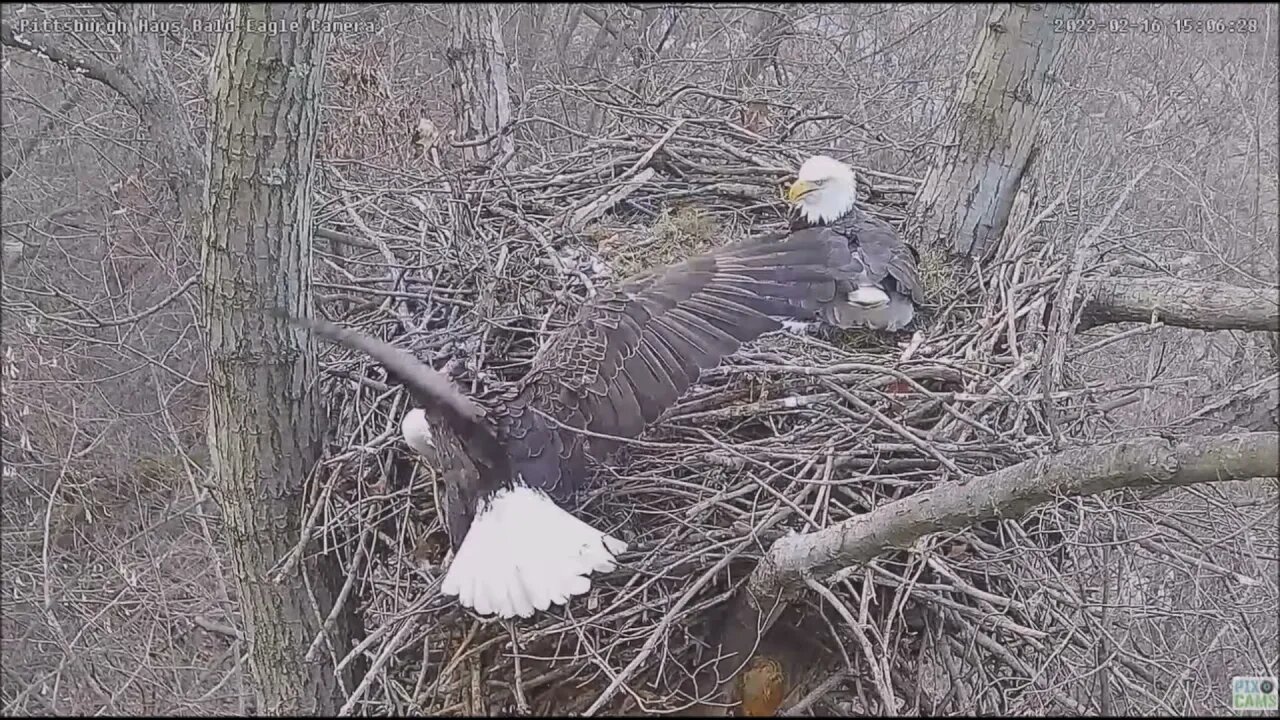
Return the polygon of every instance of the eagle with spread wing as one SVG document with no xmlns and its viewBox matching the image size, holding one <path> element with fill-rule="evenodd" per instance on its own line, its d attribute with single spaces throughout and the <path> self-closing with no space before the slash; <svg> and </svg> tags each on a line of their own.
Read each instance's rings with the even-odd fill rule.
<svg viewBox="0 0 1280 720">
<path fill-rule="evenodd" d="M 847 241 L 823 228 L 803 229 L 782 238 L 761 238 L 725 246 L 603 289 L 538 351 L 525 377 L 472 398 L 459 391 L 449 379 L 404 350 L 364 334 L 317 319 L 293 319 L 327 339 L 371 356 L 383 365 L 390 377 L 406 386 L 415 406 L 401 422 L 405 443 L 437 464 L 443 477 L 446 526 L 455 553 L 440 588 L 480 614 L 524 618 L 589 590 L 591 573 L 611 571 L 627 543 L 574 517 L 569 500 L 588 477 L 588 461 L 605 459 L 623 440 L 636 437 L 695 383 L 699 375 L 762 334 L 780 329 L 782 320 L 817 320 L 818 311 L 855 289 L 845 271 L 855 263 Z"/>
</svg>

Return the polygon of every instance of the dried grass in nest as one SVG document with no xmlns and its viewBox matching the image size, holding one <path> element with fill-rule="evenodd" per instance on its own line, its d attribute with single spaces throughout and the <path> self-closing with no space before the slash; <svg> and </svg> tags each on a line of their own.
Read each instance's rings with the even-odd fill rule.
<svg viewBox="0 0 1280 720">
<path fill-rule="evenodd" d="M 478 620 L 436 592 L 446 542 L 436 503 L 434 470 L 415 466 L 397 439 L 405 398 L 398 390 L 377 389 L 382 371 L 341 350 L 326 349 L 329 366 L 346 378 L 326 380 L 336 441 L 317 486 L 312 535 L 346 547 L 368 636 L 358 649 L 374 668 L 350 707 L 365 713 L 495 714 L 510 711 L 644 713 L 687 710 L 709 688 L 704 678 L 719 610 L 777 536 L 819 529 L 923 489 L 989 472 L 1041 452 L 1047 443 L 1037 405 L 1026 398 L 1039 386 L 1026 358 L 1038 350 L 1049 283 L 1033 282 L 1048 264 L 1048 249 L 1007 246 L 982 278 L 987 306 L 957 301 L 977 295 L 969 275 L 925 267 L 945 301 L 924 318 L 924 343 L 905 361 L 900 339 L 853 332 L 828 340 L 780 334 L 763 338 L 705 376 L 663 419 L 599 470 L 579 498 L 579 515 L 631 544 L 617 571 L 594 578 L 590 595 L 513 626 Z M 462 357 L 469 368 L 510 380 L 522 374 L 542 335 L 567 319 L 593 283 L 588 263 L 551 257 L 577 243 L 630 271 L 750 231 L 780 226 L 776 183 L 812 149 L 769 147 L 725 124 L 708 123 L 671 132 L 636 133 L 502 177 L 466 179 L 466 206 L 425 190 L 432 182 L 398 192 L 342 187 L 354 221 L 346 228 L 370 244 L 324 269 L 317 292 L 335 301 L 323 313 L 415 349 L 426 360 Z M 946 537 L 935 537 L 829 584 L 797 616 L 810 640 L 827 648 L 818 669 L 850 667 L 851 694 L 827 698 L 845 711 L 869 713 L 901 696 L 928 710 L 939 696 L 892 685 L 904 677 L 946 677 L 993 658 L 1014 669 L 1038 636 L 1029 614 L 1043 613 L 1041 580 L 1053 558 L 1021 525 L 996 523 Z M 637 172 L 637 164 L 657 143 L 663 171 L 581 234 L 565 233 L 566 217 Z M 902 218 L 901 205 L 869 208 L 885 217 Z M 813 687 L 798 686 L 789 704 Z"/>
</svg>

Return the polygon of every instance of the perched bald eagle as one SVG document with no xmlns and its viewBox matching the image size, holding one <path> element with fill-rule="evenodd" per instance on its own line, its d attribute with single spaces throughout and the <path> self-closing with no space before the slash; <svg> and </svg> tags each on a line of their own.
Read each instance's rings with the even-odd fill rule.
<svg viewBox="0 0 1280 720">
<path fill-rule="evenodd" d="M 785 196 L 797 211 L 797 221 L 792 228 L 826 228 L 847 240 L 853 255 L 854 263 L 845 270 L 852 275 L 856 288 L 843 299 L 820 307 L 820 315 L 824 321 L 841 328 L 867 327 L 878 330 L 897 331 L 903 329 L 914 317 L 916 305 L 924 303 L 923 285 L 919 277 L 915 251 L 903 242 L 888 223 L 858 208 L 854 171 L 846 164 L 827 156 L 814 156 L 804 162 Z"/>
<path fill-rule="evenodd" d="M 623 439 L 636 437 L 708 370 L 745 343 L 780 327 L 780 318 L 817 319 L 817 308 L 850 291 L 852 285 L 842 273 L 853 262 L 848 243 L 829 232 L 811 228 L 783 238 L 762 238 L 720 248 L 604 289 L 540 349 L 524 379 L 473 398 L 462 394 L 446 377 L 390 344 L 321 320 L 293 319 L 328 339 L 372 356 L 385 367 L 390 377 L 406 385 L 415 406 L 402 421 L 403 438 L 411 448 L 436 462 L 443 475 L 446 525 L 455 553 L 440 588 L 477 613 L 527 617 L 589 590 L 591 573 L 610 571 L 628 544 L 581 521 L 565 509 L 574 491 L 586 480 L 588 459 L 603 460 Z"/>
</svg>

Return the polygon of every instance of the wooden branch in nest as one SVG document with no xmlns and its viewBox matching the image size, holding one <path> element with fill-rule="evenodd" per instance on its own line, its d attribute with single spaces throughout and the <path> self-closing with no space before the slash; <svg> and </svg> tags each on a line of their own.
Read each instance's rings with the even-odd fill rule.
<svg viewBox="0 0 1280 720">
<path fill-rule="evenodd" d="M 1026 461 L 967 483 L 951 483 L 903 499 L 813 533 L 786 536 L 774 542 L 751 577 L 731 602 L 721 636 L 722 659 L 714 665 L 723 700 L 732 704 L 743 700 L 733 679 L 783 609 L 803 589 L 806 579 L 869 562 L 892 548 L 908 548 L 926 534 L 959 530 L 988 520 L 1021 516 L 1036 506 L 1064 496 L 1090 495 L 1121 488 L 1168 487 L 1259 477 L 1275 477 L 1280 459 L 1280 433 L 1265 432 L 1191 438 L 1176 444 L 1162 438 L 1149 437 L 1102 447 L 1080 447 L 1053 456 Z"/>
<path fill-rule="evenodd" d="M 219 634 L 235 640 L 244 640 L 241 632 L 232 626 L 212 620 L 201 615 L 197 615 L 192 618 L 193 624 L 211 633 Z"/>
<path fill-rule="evenodd" d="M 579 232 L 591 221 L 601 216 L 620 203 L 655 176 L 656 172 L 652 168 L 648 168 L 602 195 L 590 203 L 575 212 L 569 222 L 569 228 L 575 232 Z"/>
<path fill-rule="evenodd" d="M 685 123 L 685 119 L 678 119 L 658 140 L 614 181 L 620 184 L 573 211 L 567 227 L 574 232 L 580 232 L 590 221 L 603 215 L 647 183 L 656 175 L 656 171 L 648 166 L 657 152 L 665 146 Z"/>
<path fill-rule="evenodd" d="M 1096 282 L 1096 291 L 1086 307 L 1081 325 L 1086 328 L 1111 323 L 1160 321 L 1167 325 L 1206 330 L 1280 331 L 1280 305 L 1277 301 L 1275 288 L 1255 289 L 1208 281 L 1188 281 L 1170 278 L 1124 278 L 1116 277 Z"/>
</svg>

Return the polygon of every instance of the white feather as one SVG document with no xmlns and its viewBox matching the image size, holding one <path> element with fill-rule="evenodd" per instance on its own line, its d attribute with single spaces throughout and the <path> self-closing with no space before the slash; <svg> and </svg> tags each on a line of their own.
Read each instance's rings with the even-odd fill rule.
<svg viewBox="0 0 1280 720">
<path fill-rule="evenodd" d="M 910 323 L 914 316 L 914 307 L 910 299 L 896 292 L 892 292 L 888 294 L 889 302 L 877 307 L 860 309 L 859 313 L 861 324 L 876 330 L 886 330 L 890 332 L 897 332 Z"/>
<path fill-rule="evenodd" d="M 849 293 L 847 298 L 850 303 L 861 307 L 870 309 L 883 307 L 890 302 L 890 296 L 882 289 L 872 285 L 861 285 L 855 290 Z"/>
<path fill-rule="evenodd" d="M 552 604 L 566 604 L 569 598 L 587 592 L 590 587 L 589 575 L 594 572 L 608 572 L 616 566 L 615 556 L 626 550 L 628 544 L 593 528 L 562 509 L 545 492 L 518 485 L 500 491 L 487 501 L 483 501 L 442 583 L 441 593 L 458 597 L 461 604 L 483 615 L 494 613 L 503 618 L 529 617 L 537 610 L 545 610 Z"/>
<path fill-rule="evenodd" d="M 431 456 L 434 452 L 434 442 L 432 432 L 426 420 L 425 411 L 416 408 L 409 411 L 402 420 L 402 435 L 407 444 L 420 454 Z"/>
<path fill-rule="evenodd" d="M 781 324 L 784 331 L 795 334 L 804 335 L 808 333 L 810 328 L 810 323 L 801 321 L 789 320 L 782 320 Z"/>
</svg>

